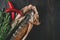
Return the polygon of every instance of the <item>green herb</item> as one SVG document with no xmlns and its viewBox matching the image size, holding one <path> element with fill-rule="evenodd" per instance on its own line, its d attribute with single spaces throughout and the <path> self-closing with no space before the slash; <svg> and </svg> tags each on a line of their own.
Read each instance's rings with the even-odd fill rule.
<svg viewBox="0 0 60 40">
<path fill-rule="evenodd" d="M 8 33 L 10 29 L 10 14 L 9 13 L 5 13 L 1 11 L 0 12 L 0 40 L 5 40 Z"/>
</svg>

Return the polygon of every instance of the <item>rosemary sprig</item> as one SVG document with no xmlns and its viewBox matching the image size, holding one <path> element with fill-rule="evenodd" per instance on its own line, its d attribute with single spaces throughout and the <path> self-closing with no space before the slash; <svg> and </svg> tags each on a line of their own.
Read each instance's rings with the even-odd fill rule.
<svg viewBox="0 0 60 40">
<path fill-rule="evenodd" d="M 9 25 L 10 21 L 10 18 L 9 13 L 5 13 L 1 11 L 0 12 L 0 40 L 5 40 L 8 33 L 10 29 L 10 23 Z"/>
</svg>

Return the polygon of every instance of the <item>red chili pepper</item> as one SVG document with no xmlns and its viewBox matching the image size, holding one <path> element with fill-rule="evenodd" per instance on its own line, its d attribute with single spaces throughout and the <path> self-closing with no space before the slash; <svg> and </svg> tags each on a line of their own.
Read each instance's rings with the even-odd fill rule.
<svg viewBox="0 0 60 40">
<path fill-rule="evenodd" d="M 14 13 L 15 12 L 16 12 L 20 14 L 22 16 L 23 16 L 22 12 L 19 10 L 15 9 L 12 3 L 13 2 L 8 1 L 8 5 L 11 7 L 7 9 L 6 12 L 12 12 L 12 20 L 14 20 L 14 16 L 15 18 Z"/>
<path fill-rule="evenodd" d="M 13 2 L 8 1 L 8 3 L 9 7 L 13 9 L 14 7 L 12 3 Z"/>
<path fill-rule="evenodd" d="M 12 16 L 12 20 L 14 20 L 15 16 L 13 11 L 11 15 Z"/>
<path fill-rule="evenodd" d="M 20 10 L 14 9 L 9 8 L 9 9 L 6 10 L 6 12 L 16 12 L 22 16 L 23 16 L 22 12 Z"/>
</svg>

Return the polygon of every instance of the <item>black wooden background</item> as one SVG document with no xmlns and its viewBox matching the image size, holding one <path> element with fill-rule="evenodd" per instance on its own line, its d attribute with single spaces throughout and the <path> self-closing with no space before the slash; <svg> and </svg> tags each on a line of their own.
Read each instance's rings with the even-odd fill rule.
<svg viewBox="0 0 60 40">
<path fill-rule="evenodd" d="M 36 6 L 38 10 L 40 17 L 41 24 L 38 26 L 34 26 L 33 28 L 26 39 L 27 40 L 58 40 L 59 39 L 60 40 L 60 0 L 13 0 L 15 1 L 12 0 L 13 4 L 14 4 L 15 8 L 20 9 L 27 5 L 31 4 Z M 5 3 L 5 0 L 3 1 L 4 0 L 0 0 L 0 10 L 3 10 L 1 9 L 5 7 L 6 8 L 7 7 L 7 3 Z M 3 5 L 2 6 L 2 4 L 3 4 Z"/>
</svg>

